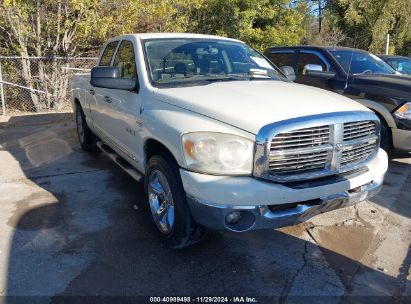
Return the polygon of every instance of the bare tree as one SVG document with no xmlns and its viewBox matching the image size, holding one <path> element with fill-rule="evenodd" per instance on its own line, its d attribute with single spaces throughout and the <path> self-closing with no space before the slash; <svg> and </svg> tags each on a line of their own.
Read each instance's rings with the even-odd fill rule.
<svg viewBox="0 0 411 304">
<path fill-rule="evenodd" d="M 58 103 L 65 95 L 68 82 L 68 75 L 65 74 L 57 67 L 56 56 L 68 57 L 73 55 L 76 49 L 73 39 L 76 33 L 78 24 L 82 19 L 87 8 L 83 6 L 72 7 L 71 2 L 67 0 L 47 1 L 42 1 L 38 0 L 26 3 L 29 5 L 20 5 L 5 0 L 1 0 L 1 6 L 2 12 L 0 12 L 2 18 L 6 21 L 0 30 L 7 35 L 10 46 L 14 46 L 22 58 L 21 65 L 21 73 L 27 87 L 41 90 L 47 92 L 41 97 L 35 93 L 30 92 L 31 101 L 36 110 L 41 110 L 45 108 L 51 109 L 55 107 Z M 31 55 L 48 58 L 45 60 L 38 60 L 34 70 L 33 68 L 33 63 L 27 58 Z M 37 73 L 38 82 L 36 81 L 33 73 L 35 69 Z M 46 72 L 46 65 L 52 66 Z"/>
<path fill-rule="evenodd" d="M 326 0 L 310 0 L 310 1 L 315 3 L 315 7 L 314 11 L 318 16 L 318 33 L 320 33 L 322 32 L 322 28 L 324 16 L 324 10 L 326 9 L 328 1 Z"/>
</svg>

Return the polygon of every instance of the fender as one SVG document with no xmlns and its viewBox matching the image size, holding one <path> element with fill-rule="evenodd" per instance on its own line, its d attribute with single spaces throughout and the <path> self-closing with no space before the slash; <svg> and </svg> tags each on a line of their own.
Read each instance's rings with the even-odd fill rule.
<svg viewBox="0 0 411 304">
<path fill-rule="evenodd" d="M 397 128 L 395 121 L 391 113 L 383 106 L 381 104 L 371 100 L 367 99 L 353 99 L 358 102 L 382 116 L 390 128 Z"/>
</svg>

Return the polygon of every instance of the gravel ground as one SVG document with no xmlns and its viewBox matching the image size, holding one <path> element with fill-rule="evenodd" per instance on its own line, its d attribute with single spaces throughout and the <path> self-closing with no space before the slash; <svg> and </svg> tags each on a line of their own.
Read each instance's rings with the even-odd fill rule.
<svg viewBox="0 0 411 304">
<path fill-rule="evenodd" d="M 93 155 L 82 152 L 77 142 L 73 114 L 45 114 L 13 117 L 0 119 L 0 296 L 33 296 L 45 303 L 57 303 L 69 298 L 60 296 L 127 296 L 134 303 L 148 303 L 150 299 L 130 296 L 241 296 L 255 297 L 261 303 L 408 303 L 411 299 L 410 271 L 411 257 L 411 154 L 393 155 L 382 192 L 370 201 L 315 217 L 306 223 L 286 228 L 238 234 L 222 232 L 210 232 L 204 241 L 187 249 L 174 251 L 164 247 L 143 209 L 143 188 L 102 154 Z M 0 302 L 8 303 L 21 298 L 0 297 Z M 119 298 L 100 297 L 99 301 L 117 302 Z"/>
</svg>

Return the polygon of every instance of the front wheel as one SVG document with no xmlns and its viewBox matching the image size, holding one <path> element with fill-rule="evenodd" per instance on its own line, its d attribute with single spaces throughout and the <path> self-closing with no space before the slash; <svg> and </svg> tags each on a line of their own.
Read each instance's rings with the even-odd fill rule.
<svg viewBox="0 0 411 304">
<path fill-rule="evenodd" d="M 160 232 L 168 247 L 175 248 L 183 248 L 195 243 L 202 239 L 206 231 L 204 227 L 196 223 L 192 217 L 187 202 L 186 194 L 183 187 L 177 164 L 171 157 L 155 155 L 149 160 L 145 176 L 145 181 L 144 185 L 146 197 L 146 201 L 151 213 L 154 224 Z"/>
<path fill-rule="evenodd" d="M 393 149 L 392 142 L 392 136 L 391 131 L 388 125 L 380 118 L 381 124 L 381 136 L 380 147 L 388 153 Z"/>
</svg>

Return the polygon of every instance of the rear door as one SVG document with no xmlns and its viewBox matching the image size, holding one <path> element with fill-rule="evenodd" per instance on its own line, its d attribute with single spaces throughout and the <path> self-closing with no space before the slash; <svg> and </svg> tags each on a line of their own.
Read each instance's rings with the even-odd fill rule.
<svg viewBox="0 0 411 304">
<path fill-rule="evenodd" d="M 92 115 L 93 123 L 96 132 L 100 137 L 107 134 L 107 130 L 106 122 L 108 121 L 109 113 L 109 107 L 107 107 L 107 101 L 105 98 L 105 96 L 109 95 L 109 89 L 97 87 L 95 87 L 90 84 L 90 89 L 88 93 L 91 115 Z M 101 56 L 98 66 L 110 66 L 113 60 L 114 55 L 120 41 L 112 41 L 107 44 Z"/>
<path fill-rule="evenodd" d="M 274 63 L 276 66 L 280 68 L 284 66 L 289 66 L 293 68 L 295 71 L 296 67 L 297 58 L 297 54 L 295 51 L 291 50 L 273 50 L 266 54 L 266 55 L 270 61 Z"/>
</svg>

